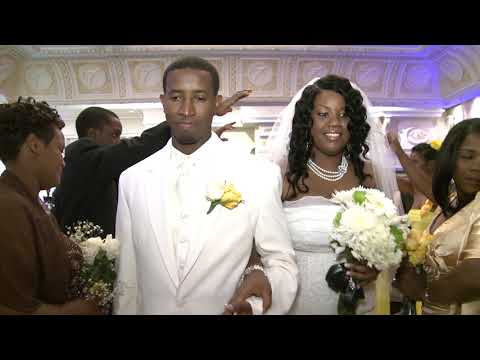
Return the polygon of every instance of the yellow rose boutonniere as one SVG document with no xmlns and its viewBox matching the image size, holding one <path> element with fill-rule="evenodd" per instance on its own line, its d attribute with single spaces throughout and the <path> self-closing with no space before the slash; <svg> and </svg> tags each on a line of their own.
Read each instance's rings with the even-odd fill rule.
<svg viewBox="0 0 480 360">
<path fill-rule="evenodd" d="M 208 185 L 207 192 L 207 198 L 211 203 L 209 210 L 208 209 L 207 214 L 211 213 L 215 207 L 219 204 L 229 209 L 233 209 L 243 202 L 242 198 L 241 193 L 236 190 L 233 184 L 221 183 L 216 182 Z"/>
<path fill-rule="evenodd" d="M 442 141 L 438 140 L 433 140 L 430 144 L 430 146 L 434 149 L 438 151 L 440 148 L 442 144 Z"/>
</svg>

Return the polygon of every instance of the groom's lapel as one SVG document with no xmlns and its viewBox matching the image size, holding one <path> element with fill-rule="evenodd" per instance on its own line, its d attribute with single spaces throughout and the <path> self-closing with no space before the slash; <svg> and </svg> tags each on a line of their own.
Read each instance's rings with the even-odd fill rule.
<svg viewBox="0 0 480 360">
<path fill-rule="evenodd" d="M 157 153 L 158 157 L 157 161 L 152 162 L 152 166 L 149 170 L 150 175 L 147 182 L 148 190 L 148 194 L 147 203 L 150 223 L 153 229 L 155 236 L 155 241 L 165 264 L 168 273 L 174 285 L 178 288 L 179 280 L 175 255 L 175 250 L 171 233 L 172 226 L 169 222 L 169 210 L 170 196 L 172 196 L 172 190 L 170 185 L 174 171 L 169 156 L 169 151 L 166 149 Z"/>
</svg>

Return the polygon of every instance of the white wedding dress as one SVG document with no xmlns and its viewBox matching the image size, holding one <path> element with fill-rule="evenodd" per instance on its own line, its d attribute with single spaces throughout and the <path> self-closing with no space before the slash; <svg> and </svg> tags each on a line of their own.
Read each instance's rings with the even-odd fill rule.
<svg viewBox="0 0 480 360">
<path fill-rule="evenodd" d="M 299 287 L 295 301 L 289 312 L 290 315 L 337 315 L 338 294 L 331 290 L 328 286 L 325 277 L 330 266 L 337 262 L 335 255 L 329 247 L 329 233 L 333 225 L 333 220 L 340 206 L 321 196 L 305 196 L 296 201 L 284 201 L 284 210 L 288 223 L 289 230 L 295 251 L 299 273 Z M 366 314 L 374 312 L 375 298 L 375 285 L 373 283 L 364 288 L 365 300 L 360 300 L 357 310 L 357 314 Z"/>
</svg>

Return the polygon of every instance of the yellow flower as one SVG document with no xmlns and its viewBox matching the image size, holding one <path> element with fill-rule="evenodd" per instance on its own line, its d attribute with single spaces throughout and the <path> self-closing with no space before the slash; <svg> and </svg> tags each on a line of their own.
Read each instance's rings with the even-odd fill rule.
<svg viewBox="0 0 480 360">
<path fill-rule="evenodd" d="M 422 233 L 419 229 L 412 229 L 408 235 L 406 243 L 407 250 L 410 252 L 411 251 L 415 251 L 420 245 L 420 244 Z"/>
<path fill-rule="evenodd" d="M 430 210 L 432 210 L 433 204 L 431 201 L 427 200 L 421 208 L 422 209 L 411 209 L 408 214 L 409 219 L 412 227 L 412 229 L 417 229 L 422 231 L 427 228 L 427 226 L 431 223 L 434 213 Z"/>
<path fill-rule="evenodd" d="M 211 201 L 211 205 L 207 213 L 208 215 L 216 206 L 216 205 L 220 204 L 226 208 L 233 209 L 238 206 L 241 202 L 243 202 L 242 198 L 241 193 L 236 190 L 233 184 L 225 184 L 223 188 L 223 193 L 220 198 L 214 199 L 207 195 L 207 198 Z"/>
<path fill-rule="evenodd" d="M 220 204 L 229 209 L 232 209 L 239 205 L 238 204 L 242 202 L 242 197 L 241 195 L 235 188 L 232 184 L 226 184 L 224 192 L 220 200 Z"/>
<path fill-rule="evenodd" d="M 415 209 L 411 209 L 408 214 L 408 219 L 409 217 L 410 222 L 417 222 L 421 221 L 421 210 Z"/>
<path fill-rule="evenodd" d="M 411 253 L 410 252 L 409 259 L 411 264 L 415 266 L 422 264 L 424 263 L 426 252 L 426 248 L 422 246 L 421 245 L 418 249 Z"/>
<path fill-rule="evenodd" d="M 418 233 L 413 236 L 407 240 L 407 249 L 410 263 L 414 265 L 414 266 L 419 265 L 424 263 L 427 250 L 428 246 L 433 239 L 433 235 L 429 234 L 427 230 L 425 230 L 419 239 L 418 237 Z M 418 238 L 418 243 L 414 243 Z M 412 242 L 409 245 L 409 239 Z"/>
<path fill-rule="evenodd" d="M 433 204 L 430 200 L 427 199 L 422 207 L 421 207 L 420 211 L 420 215 L 423 216 L 425 215 L 432 210 Z"/>
<path fill-rule="evenodd" d="M 434 149 L 438 151 L 441 147 L 442 143 L 442 141 L 438 140 L 433 140 L 430 144 L 430 146 Z"/>
<path fill-rule="evenodd" d="M 424 231 L 423 235 L 420 240 L 420 244 L 423 246 L 427 247 L 433 239 L 433 235 L 429 234 L 428 231 Z"/>
</svg>

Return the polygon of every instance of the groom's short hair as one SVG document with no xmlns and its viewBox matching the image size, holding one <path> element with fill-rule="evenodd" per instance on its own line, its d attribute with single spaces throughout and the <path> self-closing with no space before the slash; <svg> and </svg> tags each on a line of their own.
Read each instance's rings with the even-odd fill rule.
<svg viewBox="0 0 480 360">
<path fill-rule="evenodd" d="M 219 87 L 219 75 L 217 69 L 209 62 L 202 58 L 193 56 L 181 58 L 170 64 L 166 69 L 163 75 L 163 89 L 166 94 L 166 80 L 169 72 L 176 70 L 183 69 L 188 69 L 201 70 L 209 72 L 211 76 L 214 95 L 218 95 Z"/>
</svg>

